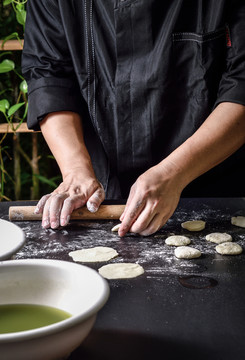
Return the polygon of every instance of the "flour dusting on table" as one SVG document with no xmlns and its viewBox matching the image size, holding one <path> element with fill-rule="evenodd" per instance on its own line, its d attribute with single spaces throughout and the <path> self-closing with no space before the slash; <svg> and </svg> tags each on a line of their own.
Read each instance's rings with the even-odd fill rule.
<svg viewBox="0 0 245 360">
<path fill-rule="evenodd" d="M 218 261 L 224 261 L 221 255 L 217 255 L 215 249 L 215 245 L 206 241 L 205 236 L 211 232 L 226 232 L 231 234 L 234 242 L 236 242 L 244 248 L 245 246 L 245 238 L 244 229 L 233 226 L 230 221 L 231 214 L 228 209 L 224 211 L 212 209 L 203 204 L 201 210 L 197 209 L 188 210 L 182 209 L 177 210 L 173 216 L 161 230 L 155 234 L 147 237 L 143 237 L 135 234 L 127 234 L 124 238 L 120 238 L 117 233 L 111 232 L 111 228 L 116 224 L 116 221 L 73 221 L 67 227 L 54 230 L 41 228 L 41 222 L 18 222 L 18 225 L 22 228 L 26 235 L 26 245 L 16 255 L 16 259 L 27 258 L 42 258 L 61 259 L 67 261 L 72 261 L 68 254 L 72 251 L 98 246 L 109 246 L 116 250 L 119 254 L 117 258 L 111 260 L 110 263 L 127 262 L 139 263 L 145 270 L 144 276 L 158 280 L 169 275 L 193 274 L 208 271 L 207 266 L 207 262 L 211 268 Z M 174 255 L 175 246 L 169 246 L 165 244 L 165 239 L 172 235 L 184 235 L 189 237 L 191 241 L 191 246 L 201 251 L 202 255 L 199 259 L 187 260 L 177 259 Z M 189 220 L 197 220 L 200 219 L 206 221 L 206 228 L 199 232 L 191 233 L 181 227 L 181 222 Z M 98 265 L 93 262 L 90 266 L 98 270 Z"/>
</svg>

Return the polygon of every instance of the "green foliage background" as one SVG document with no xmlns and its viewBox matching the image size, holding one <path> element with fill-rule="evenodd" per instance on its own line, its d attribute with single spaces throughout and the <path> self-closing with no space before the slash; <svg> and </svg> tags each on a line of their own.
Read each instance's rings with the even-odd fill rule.
<svg viewBox="0 0 245 360">
<path fill-rule="evenodd" d="M 0 200 L 16 200 L 37 199 L 43 195 L 52 191 L 57 185 L 61 179 L 57 165 L 50 152 L 41 134 L 17 133 L 11 134 L 0 134 Z M 21 51 L 0 51 L 0 123 L 8 123 L 15 132 L 21 123 L 26 120 L 28 108 L 27 85 L 22 76 L 21 71 Z M 14 39 L 19 40 L 24 38 L 26 13 L 26 4 L 27 0 L 1 0 L 0 5 L 0 39 L 5 41 Z M 33 136 L 37 137 L 39 161 L 38 162 L 38 169 L 32 169 Z M 19 124 L 13 127 L 13 123 Z"/>
</svg>

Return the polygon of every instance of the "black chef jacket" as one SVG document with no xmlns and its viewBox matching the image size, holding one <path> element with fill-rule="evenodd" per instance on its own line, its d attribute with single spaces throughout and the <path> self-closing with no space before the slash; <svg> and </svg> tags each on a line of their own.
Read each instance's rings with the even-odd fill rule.
<svg viewBox="0 0 245 360">
<path fill-rule="evenodd" d="M 228 101 L 245 105 L 245 0 L 29 0 L 27 6 L 27 19 L 22 63 L 24 75 L 28 83 L 29 97 L 28 126 L 33 129 L 39 129 L 39 122 L 45 114 L 57 111 L 71 111 L 81 114 L 85 130 L 85 138 L 97 176 L 105 187 L 109 198 L 127 196 L 130 186 L 140 174 L 163 159 L 196 131 L 217 104 Z M 245 152 L 243 147 L 234 156 L 187 187 L 186 195 L 211 196 L 242 195 L 245 183 L 244 168 Z"/>
</svg>

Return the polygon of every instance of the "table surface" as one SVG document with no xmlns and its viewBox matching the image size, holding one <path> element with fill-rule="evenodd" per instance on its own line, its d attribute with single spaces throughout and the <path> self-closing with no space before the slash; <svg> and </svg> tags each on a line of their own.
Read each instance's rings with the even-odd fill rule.
<svg viewBox="0 0 245 360">
<path fill-rule="evenodd" d="M 46 258 L 73 261 L 68 254 L 70 251 L 97 246 L 108 246 L 116 249 L 120 255 L 108 263 L 135 262 L 143 266 L 145 274 L 133 279 L 109 280 L 110 294 L 108 302 L 99 313 L 94 327 L 84 343 L 70 355 L 69 360 L 154 359 L 197 359 L 234 360 L 245 359 L 245 229 L 231 225 L 231 216 L 245 215 L 245 198 L 210 199 L 182 199 L 175 213 L 165 226 L 156 234 L 146 237 L 130 234 L 121 239 L 110 230 L 118 221 L 73 221 L 66 227 L 55 230 L 49 229 L 42 229 L 40 221 L 23 221 L 14 222 L 24 230 L 27 239 L 26 244 L 16 255 L 16 259 L 33 258 Z M 165 245 L 165 239 L 171 234 L 183 234 L 190 237 L 193 246 L 202 251 L 201 258 L 190 260 L 179 260 L 174 255 L 174 247 Z M 239 243 L 244 249 L 243 254 L 236 256 L 221 256 L 215 250 L 215 244 L 205 241 L 205 235 L 212 232 L 226 232 L 232 235 L 233 241 Z M 206 228 L 200 232 L 189 232 L 181 228 L 181 222 L 200 218 L 206 222 Z M 0 206 L 0 217 L 8 221 L 8 206 L 33 205 L 33 202 L 2 202 Z M 87 266 L 97 269 L 107 263 L 86 263 Z"/>
</svg>

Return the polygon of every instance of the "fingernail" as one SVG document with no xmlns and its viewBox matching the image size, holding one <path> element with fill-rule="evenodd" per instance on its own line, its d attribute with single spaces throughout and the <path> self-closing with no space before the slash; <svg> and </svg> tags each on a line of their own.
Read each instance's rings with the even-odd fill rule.
<svg viewBox="0 0 245 360">
<path fill-rule="evenodd" d="M 93 203 L 87 202 L 87 209 L 91 212 L 93 213 L 97 211 L 98 210 L 98 206 L 97 208 Z"/>
<path fill-rule="evenodd" d="M 121 225 L 118 231 L 118 235 L 121 237 L 122 237 L 126 234 L 125 229 L 126 228 L 121 228 Z"/>
<path fill-rule="evenodd" d="M 42 227 L 44 228 L 48 228 L 50 225 L 50 223 L 48 219 L 44 219 L 42 222 Z"/>
<path fill-rule="evenodd" d="M 66 226 L 68 223 L 70 219 L 70 216 L 69 215 L 66 217 L 61 218 L 60 225 L 62 226 Z"/>
<path fill-rule="evenodd" d="M 51 228 L 53 228 L 54 229 L 59 227 L 59 222 L 57 221 L 52 221 L 51 224 Z"/>
<path fill-rule="evenodd" d="M 34 211 L 34 214 L 38 214 L 39 212 L 39 207 L 36 207 Z"/>
</svg>

